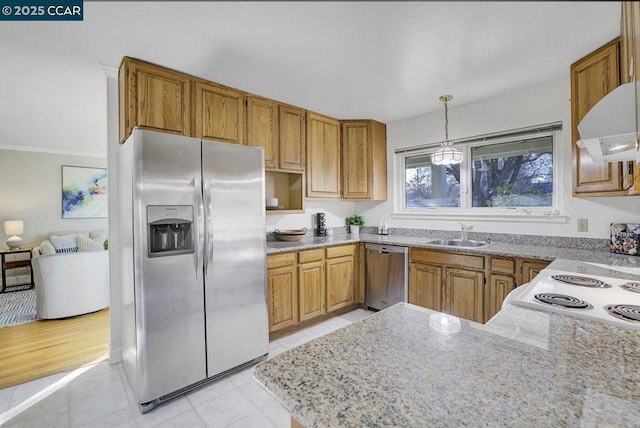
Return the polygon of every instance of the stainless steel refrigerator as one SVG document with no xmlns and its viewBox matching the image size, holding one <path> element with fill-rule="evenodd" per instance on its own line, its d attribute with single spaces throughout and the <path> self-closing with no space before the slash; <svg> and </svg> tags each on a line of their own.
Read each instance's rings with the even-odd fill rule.
<svg viewBox="0 0 640 428">
<path fill-rule="evenodd" d="M 263 149 L 135 129 L 130 137 L 119 149 L 118 172 L 118 204 L 121 244 L 119 250 L 123 304 L 123 356 L 125 373 L 143 412 L 150 410 L 158 404 L 215 379 L 264 359 L 268 352 L 268 321 L 266 295 L 266 254 L 264 168 Z"/>
</svg>

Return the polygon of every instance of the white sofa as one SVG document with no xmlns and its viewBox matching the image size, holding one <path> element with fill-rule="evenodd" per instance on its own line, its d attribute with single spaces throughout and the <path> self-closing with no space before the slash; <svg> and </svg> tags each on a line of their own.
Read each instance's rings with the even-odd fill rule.
<svg viewBox="0 0 640 428">
<path fill-rule="evenodd" d="M 41 254 L 49 241 L 44 241 L 41 245 L 33 249 L 32 266 L 34 277 L 36 293 L 37 319 L 52 319 L 63 318 L 90 313 L 109 307 L 109 252 L 105 250 L 100 251 Z"/>
</svg>

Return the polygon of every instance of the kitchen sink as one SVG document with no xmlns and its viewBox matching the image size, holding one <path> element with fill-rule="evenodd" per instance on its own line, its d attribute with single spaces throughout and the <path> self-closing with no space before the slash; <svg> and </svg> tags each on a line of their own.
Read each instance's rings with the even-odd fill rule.
<svg viewBox="0 0 640 428">
<path fill-rule="evenodd" d="M 425 241 L 424 243 L 428 244 L 449 246 L 468 247 L 479 247 L 487 244 L 483 241 L 466 240 L 458 239 L 451 239 L 447 240 L 443 239 L 436 239 L 434 240 Z"/>
</svg>

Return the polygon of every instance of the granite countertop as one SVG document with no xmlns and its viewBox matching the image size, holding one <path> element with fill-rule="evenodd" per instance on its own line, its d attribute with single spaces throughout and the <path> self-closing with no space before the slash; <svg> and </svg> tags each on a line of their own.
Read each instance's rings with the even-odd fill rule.
<svg viewBox="0 0 640 428">
<path fill-rule="evenodd" d="M 307 427 L 400 426 L 637 426 L 640 419 L 640 335 L 634 330 L 557 314 L 515 307 L 508 305 L 486 325 L 461 320 L 461 330 L 456 333 L 443 333 L 430 328 L 429 321 L 433 311 L 404 303 L 399 303 L 358 322 L 278 355 L 254 368 L 254 377 L 272 392 L 290 414 Z"/>
<path fill-rule="evenodd" d="M 330 236 L 305 238 L 297 242 L 267 241 L 267 254 L 281 253 L 285 252 L 296 251 L 335 245 L 360 242 L 428 248 L 465 253 L 486 254 L 509 257 L 518 257 L 550 261 L 558 258 L 624 267 L 640 269 L 640 257 L 623 255 L 597 250 L 590 250 L 539 245 L 526 245 L 495 242 L 491 242 L 481 247 L 456 247 L 430 244 L 426 242 L 433 238 L 393 235 L 361 234 L 355 237 L 350 234 L 342 234 Z"/>
</svg>

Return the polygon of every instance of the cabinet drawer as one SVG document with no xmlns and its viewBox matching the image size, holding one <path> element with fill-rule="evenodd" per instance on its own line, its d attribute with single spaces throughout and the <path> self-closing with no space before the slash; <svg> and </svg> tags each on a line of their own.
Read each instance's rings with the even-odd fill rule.
<svg viewBox="0 0 640 428">
<path fill-rule="evenodd" d="M 331 258 L 352 255 L 355 253 L 355 244 L 351 244 L 353 245 L 348 245 L 332 247 L 326 248 L 326 257 Z"/>
<path fill-rule="evenodd" d="M 276 254 L 267 256 L 267 267 L 268 269 L 279 267 L 291 265 L 295 264 L 296 260 L 296 253 L 287 253 L 283 254 Z"/>
<path fill-rule="evenodd" d="M 324 257 L 324 248 L 310 250 L 304 251 L 299 251 L 298 256 L 299 263 L 303 263 L 322 260 Z"/>
<path fill-rule="evenodd" d="M 491 257 L 490 262 L 490 270 L 493 272 L 509 274 L 515 274 L 515 260 L 512 259 Z"/>
<path fill-rule="evenodd" d="M 446 252 L 417 248 L 411 248 L 410 253 L 410 257 L 411 261 L 425 262 L 435 264 L 441 264 L 459 266 L 471 269 L 484 269 L 484 256 L 479 256 Z"/>
</svg>

